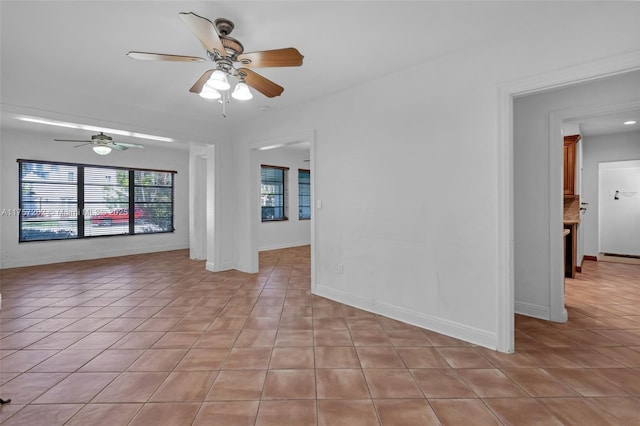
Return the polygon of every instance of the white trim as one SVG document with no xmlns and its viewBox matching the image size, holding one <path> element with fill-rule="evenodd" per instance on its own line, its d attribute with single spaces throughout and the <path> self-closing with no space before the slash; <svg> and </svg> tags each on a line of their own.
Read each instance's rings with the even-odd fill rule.
<svg viewBox="0 0 640 426">
<path fill-rule="evenodd" d="M 304 242 L 296 242 L 286 243 L 269 246 L 263 247 L 259 247 L 258 250 L 260 252 L 274 250 L 299 247 L 310 245 L 310 241 L 306 241 Z"/>
<path fill-rule="evenodd" d="M 497 298 L 498 305 L 497 322 L 497 349 L 503 352 L 512 352 L 514 348 L 514 326 L 513 322 L 514 302 L 514 236 L 513 151 L 513 98 L 532 93 L 640 69 L 640 50 L 625 54 L 562 69 L 498 85 L 498 124 L 497 145 L 498 163 L 497 186 L 497 244 L 497 275 L 498 279 Z"/>
<path fill-rule="evenodd" d="M 550 196 L 549 205 L 549 257 L 548 261 L 549 267 L 549 306 L 546 319 L 557 322 L 567 322 L 568 314 L 564 302 L 564 276 L 565 270 L 563 260 L 564 256 L 562 252 L 563 242 L 562 230 L 563 226 L 563 162 L 563 146 L 562 123 L 554 113 L 550 113 L 550 120 L 548 144 L 549 162 L 550 167 L 549 192 Z"/>
<path fill-rule="evenodd" d="M 510 92 L 505 88 L 499 88 L 498 110 L 497 187 L 497 269 L 497 303 L 498 309 L 496 318 L 497 322 L 497 350 L 506 353 L 512 353 L 515 349 L 514 332 L 515 328 L 514 319 L 514 211 L 513 193 L 514 189 L 513 170 L 513 100 Z"/>
<path fill-rule="evenodd" d="M 17 262 L 5 263 L 2 268 L 11 268 L 42 265 L 77 261 L 92 260 L 133 255 L 140 255 L 179 250 L 186 250 L 189 248 L 188 243 L 182 243 L 178 244 L 171 244 L 153 245 L 153 249 L 149 250 L 150 245 L 144 248 L 138 248 L 128 249 L 120 247 L 116 249 L 103 251 L 98 254 L 88 252 L 80 253 L 75 251 L 70 259 L 68 252 L 64 250 L 51 250 L 54 254 L 50 256 L 39 256 L 32 258 L 28 257 L 20 258 Z M 74 239 L 60 240 L 57 241 L 72 242 L 77 243 L 82 240 Z M 40 242 L 31 242 L 28 244 L 37 244 Z M 49 240 L 43 243 L 51 244 Z M 64 257 L 59 256 L 61 253 Z"/>
<path fill-rule="evenodd" d="M 515 302 L 515 313 L 523 315 L 533 317 L 545 320 L 549 320 L 550 311 L 548 307 L 521 302 Z"/>
<path fill-rule="evenodd" d="M 444 319 L 419 313 L 396 306 L 384 303 L 367 298 L 357 296 L 323 285 L 318 285 L 314 294 L 352 306 L 370 312 L 407 323 L 419 327 L 481 346 L 491 349 L 497 349 L 497 336 L 486 331 Z"/>
</svg>

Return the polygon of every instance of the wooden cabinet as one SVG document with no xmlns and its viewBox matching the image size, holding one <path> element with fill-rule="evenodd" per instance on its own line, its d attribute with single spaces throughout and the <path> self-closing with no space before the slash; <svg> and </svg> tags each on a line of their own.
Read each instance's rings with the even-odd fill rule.
<svg viewBox="0 0 640 426">
<path fill-rule="evenodd" d="M 576 145 L 582 137 L 579 135 L 564 136 L 564 195 L 575 195 L 576 155 Z"/>
</svg>

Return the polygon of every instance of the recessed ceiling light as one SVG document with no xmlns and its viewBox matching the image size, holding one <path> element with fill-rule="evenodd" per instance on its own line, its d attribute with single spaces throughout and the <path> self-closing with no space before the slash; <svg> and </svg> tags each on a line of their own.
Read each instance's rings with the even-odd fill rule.
<svg viewBox="0 0 640 426">
<path fill-rule="evenodd" d="M 53 126 L 77 129 L 88 130 L 86 131 L 103 132 L 123 136 L 129 136 L 131 137 L 164 142 L 175 142 L 172 138 L 165 137 L 146 134 L 96 126 L 61 121 L 30 116 L 24 116 L 20 115 L 15 117 L 19 120 L 32 123 L 49 125 Z"/>
<path fill-rule="evenodd" d="M 627 125 L 631 125 L 636 124 L 636 121 L 632 120 L 628 120 L 630 121 L 626 121 L 622 124 Z"/>
</svg>

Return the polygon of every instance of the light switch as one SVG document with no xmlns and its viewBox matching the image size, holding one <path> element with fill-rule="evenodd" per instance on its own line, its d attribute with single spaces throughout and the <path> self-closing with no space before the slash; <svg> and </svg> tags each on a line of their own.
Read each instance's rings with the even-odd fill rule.
<svg viewBox="0 0 640 426">
<path fill-rule="evenodd" d="M 316 207 L 317 209 L 321 209 L 322 207 L 322 202 L 321 200 L 317 200 L 316 203 Z"/>
</svg>

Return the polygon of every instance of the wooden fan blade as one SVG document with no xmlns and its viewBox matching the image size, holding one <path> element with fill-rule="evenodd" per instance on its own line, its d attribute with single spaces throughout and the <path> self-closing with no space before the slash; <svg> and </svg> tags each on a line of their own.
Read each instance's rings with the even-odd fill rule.
<svg viewBox="0 0 640 426">
<path fill-rule="evenodd" d="M 193 93 L 199 94 L 201 92 L 204 85 L 206 83 L 210 76 L 214 71 L 213 69 L 212 69 L 205 72 L 190 89 L 189 91 Z"/>
<path fill-rule="evenodd" d="M 178 55 L 164 54 L 144 52 L 131 51 L 126 54 L 131 58 L 139 60 L 160 61 L 192 62 L 203 62 L 205 59 L 199 57 Z"/>
<path fill-rule="evenodd" d="M 243 77 L 245 82 L 250 86 L 264 95 L 270 98 L 276 97 L 281 95 L 284 90 L 284 88 L 278 85 L 270 80 L 251 70 L 246 68 L 238 68 L 239 75 Z"/>
<path fill-rule="evenodd" d="M 245 53 L 238 55 L 238 61 L 242 63 L 244 66 L 253 68 L 258 67 L 285 67 L 300 66 L 302 65 L 304 56 L 295 48 L 285 48 L 273 50 L 263 51 Z"/>
<path fill-rule="evenodd" d="M 217 51 L 221 56 L 226 57 L 226 51 L 219 37 L 214 25 L 210 20 L 190 12 L 189 13 L 181 12 L 179 15 L 183 22 L 188 26 L 191 31 L 200 41 L 207 51 L 212 52 Z"/>
<path fill-rule="evenodd" d="M 54 141 L 59 142 L 66 142 L 83 143 L 92 143 L 92 141 L 88 140 L 77 140 L 59 139 L 53 139 Z"/>
</svg>

